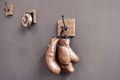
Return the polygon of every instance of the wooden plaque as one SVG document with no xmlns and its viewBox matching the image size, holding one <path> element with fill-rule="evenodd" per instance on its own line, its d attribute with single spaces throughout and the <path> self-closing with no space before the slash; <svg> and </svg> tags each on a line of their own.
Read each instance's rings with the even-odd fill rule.
<svg viewBox="0 0 120 80">
<path fill-rule="evenodd" d="M 13 4 L 8 4 L 7 7 L 9 10 L 10 11 L 6 11 L 6 16 L 12 16 L 13 14 Z"/>
<path fill-rule="evenodd" d="M 65 23 L 67 26 L 68 27 L 66 31 L 65 30 L 65 35 L 70 36 L 75 36 L 75 19 L 65 19 Z M 63 25 L 63 24 L 62 20 L 58 20 L 58 36 L 60 36 L 60 33 L 62 29 Z"/>
</svg>

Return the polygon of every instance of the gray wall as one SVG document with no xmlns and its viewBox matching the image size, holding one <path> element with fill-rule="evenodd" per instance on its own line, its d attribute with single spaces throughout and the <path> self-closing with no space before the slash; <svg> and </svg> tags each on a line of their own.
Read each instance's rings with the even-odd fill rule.
<svg viewBox="0 0 120 80">
<path fill-rule="evenodd" d="M 120 31 L 120 0 L 4 0 L 0 0 L 0 80 L 120 80 L 120 61 L 120 35 L 119 37 Z M 61 14 L 64 14 L 66 18 L 75 18 L 76 20 L 76 37 L 72 38 L 71 41 L 71 46 L 77 54 L 79 54 L 81 58 L 80 62 L 73 67 L 75 67 L 75 71 L 74 73 L 69 75 L 67 74 L 53 75 L 47 70 L 44 59 L 44 55 L 47 48 L 47 46 L 51 37 L 56 35 L 56 24 L 59 19 L 61 19 Z M 37 24 L 36 24 L 29 29 L 28 30 L 23 28 L 21 24 L 21 18 L 23 15 L 24 11 L 29 10 L 33 10 L 31 9 L 36 9 L 37 11 Z M 5 1 L 9 3 L 13 3 L 15 7 L 14 15 L 10 17 L 6 17 L 3 10 Z"/>
</svg>

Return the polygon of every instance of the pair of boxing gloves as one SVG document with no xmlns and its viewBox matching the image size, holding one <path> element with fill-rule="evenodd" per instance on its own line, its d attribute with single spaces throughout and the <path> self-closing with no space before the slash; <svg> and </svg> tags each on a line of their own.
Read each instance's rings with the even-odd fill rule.
<svg viewBox="0 0 120 80">
<path fill-rule="evenodd" d="M 80 59 L 78 55 L 72 50 L 69 44 L 70 43 L 70 39 L 61 39 L 54 37 L 55 38 L 51 38 L 50 43 L 48 46 L 48 48 L 45 55 L 45 61 L 49 71 L 54 74 L 58 74 L 62 71 L 60 70 L 63 70 L 68 73 L 70 73 L 74 72 L 74 68 L 72 63 L 76 63 L 80 61 Z M 57 51 L 55 50 L 58 49 Z"/>
</svg>

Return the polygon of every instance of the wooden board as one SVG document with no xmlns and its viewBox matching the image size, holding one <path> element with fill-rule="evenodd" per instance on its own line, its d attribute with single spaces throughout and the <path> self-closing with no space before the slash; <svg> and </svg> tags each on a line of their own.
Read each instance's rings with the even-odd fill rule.
<svg viewBox="0 0 120 80">
<path fill-rule="evenodd" d="M 9 10 L 10 11 L 6 11 L 6 16 L 12 16 L 13 14 L 13 4 L 8 4 L 7 6 Z"/>
<path fill-rule="evenodd" d="M 66 31 L 65 30 L 65 35 L 70 36 L 75 36 L 75 19 L 65 19 L 65 23 L 67 26 L 68 27 Z M 63 24 L 62 20 L 58 20 L 58 36 L 60 36 L 60 33 L 62 29 Z"/>
</svg>

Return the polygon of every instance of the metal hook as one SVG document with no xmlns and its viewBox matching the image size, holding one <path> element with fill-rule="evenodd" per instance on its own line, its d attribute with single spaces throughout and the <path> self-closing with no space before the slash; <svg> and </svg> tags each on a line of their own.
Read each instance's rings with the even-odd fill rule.
<svg viewBox="0 0 120 80">
<path fill-rule="evenodd" d="M 67 29 L 68 28 L 66 24 L 65 26 L 64 15 L 62 15 L 62 20 L 63 24 L 62 29 L 60 33 L 61 38 L 63 35 L 63 38 L 66 38 L 67 36 L 66 37 L 65 32 Z"/>
<path fill-rule="evenodd" d="M 9 11 L 9 9 L 7 5 L 7 2 L 5 2 L 5 6 L 4 10 L 5 12 Z"/>
<path fill-rule="evenodd" d="M 62 28 L 65 32 L 67 29 L 67 25 L 65 25 L 64 16 L 63 14 L 62 16 L 63 28 Z"/>
</svg>

